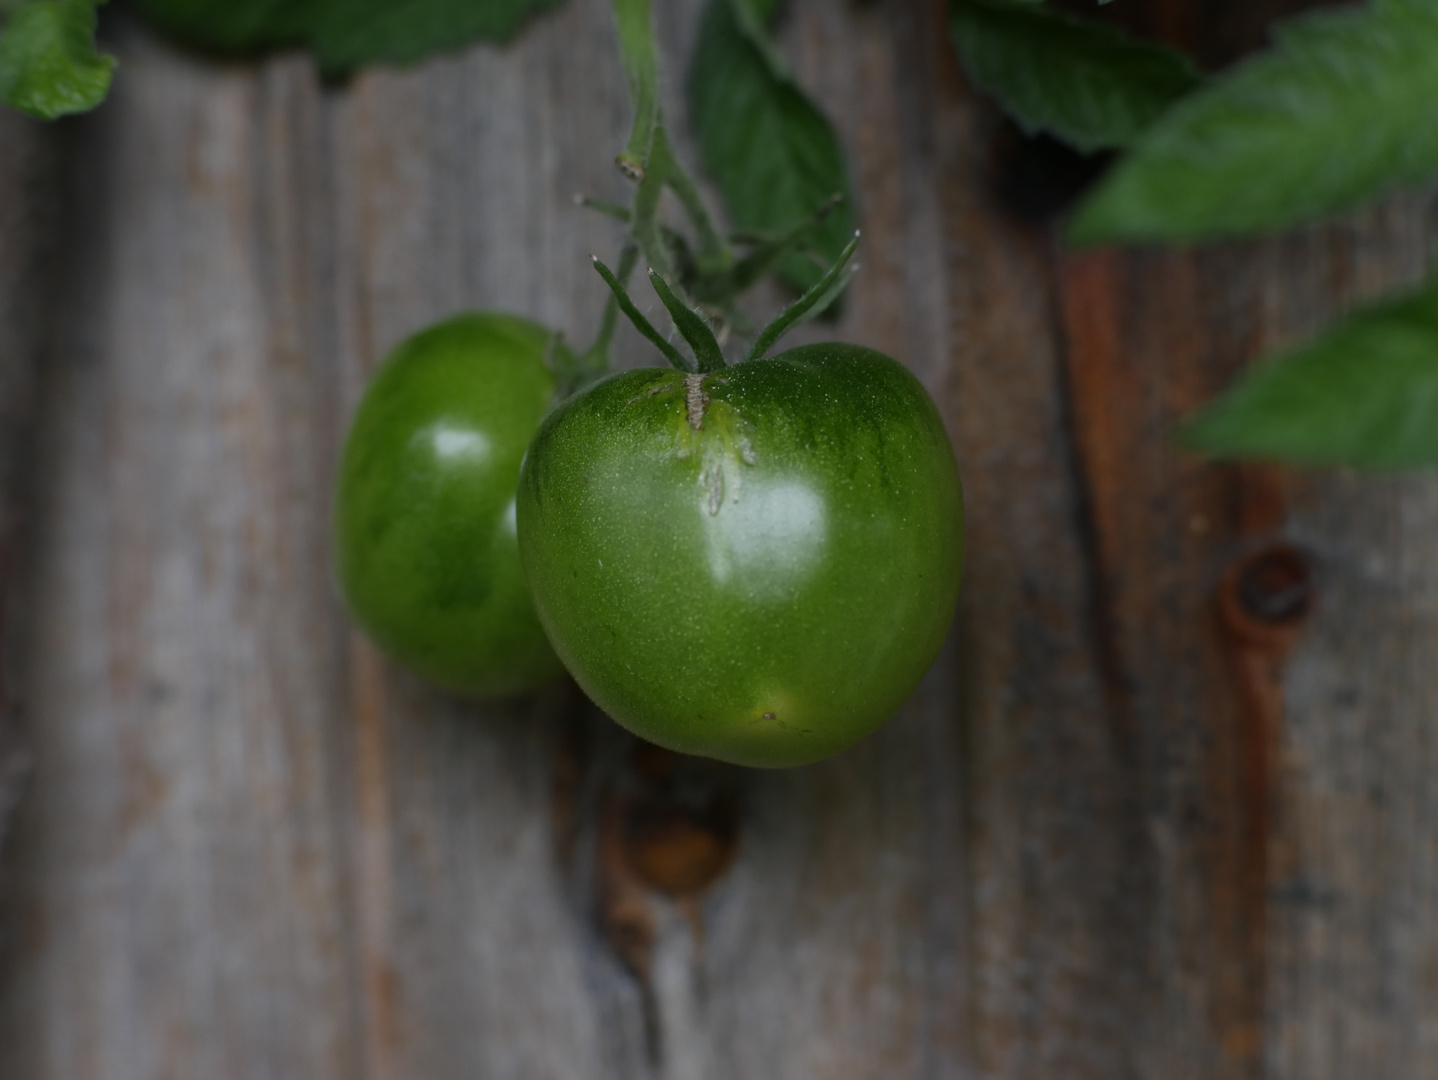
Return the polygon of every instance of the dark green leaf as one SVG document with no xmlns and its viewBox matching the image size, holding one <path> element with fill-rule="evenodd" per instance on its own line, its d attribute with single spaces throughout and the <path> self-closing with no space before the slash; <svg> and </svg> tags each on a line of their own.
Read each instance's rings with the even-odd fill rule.
<svg viewBox="0 0 1438 1080">
<path fill-rule="evenodd" d="M 791 79 L 790 69 L 769 34 L 767 28 L 778 8 L 778 0 L 729 0 L 731 12 L 739 29 L 765 60 L 772 74 L 783 81 Z"/>
<path fill-rule="evenodd" d="M 306 44 L 312 48 L 324 74 L 339 75 L 366 64 L 378 62 L 411 63 L 433 52 L 456 48 L 474 40 L 507 41 L 526 19 L 557 4 L 560 0 L 133 0 L 146 16 L 163 29 L 190 43 L 226 52 L 244 53 L 290 44 Z"/>
<path fill-rule="evenodd" d="M 157 27 L 190 44 L 227 53 L 248 53 L 301 42 L 326 0 L 130 0 Z"/>
<path fill-rule="evenodd" d="M 1282 25 L 1274 49 L 1242 64 L 1177 106 L 1146 135 L 1078 212 L 1069 232 L 1075 242 L 1196 240 L 1274 230 L 1344 211 L 1399 186 L 1426 181 L 1438 173 L 1438 5 L 1430 0 L 1376 0 L 1365 8 L 1315 12 Z"/>
<path fill-rule="evenodd" d="M 90 110 L 102 102 L 108 92 L 115 63 L 114 57 L 97 54 L 94 45 L 96 0 L 32 0 L 12 11 L 0 40 L 0 101 L 44 120 Z"/>
<path fill-rule="evenodd" d="M 329 0 L 319 8 L 319 16 L 307 35 L 323 72 L 334 76 L 373 62 L 412 63 L 433 52 L 453 49 L 475 40 L 502 42 L 510 39 L 526 19 L 556 5 L 560 0 Z"/>
<path fill-rule="evenodd" d="M 827 263 L 840 253 L 854 230 L 854 219 L 842 149 L 828 121 L 793 82 L 775 71 L 739 26 L 727 0 L 709 0 L 689 72 L 690 118 L 699 138 L 705 168 L 719 182 L 736 227 L 779 234 L 815 212 L 837 193 L 847 197 L 812 233 L 809 241 Z M 781 264 L 780 275 L 801 292 L 820 278 L 824 268 L 800 254 L 791 254 Z"/>
<path fill-rule="evenodd" d="M 1109 27 L 1042 9 L 1036 5 L 996 0 L 956 0 L 950 11 L 950 28 L 972 81 L 992 96 L 1029 132 L 1047 131 L 1085 152 L 1130 145 L 1176 100 L 1192 91 L 1202 79 L 1188 58 L 1172 50 L 1137 40 Z"/>
<path fill-rule="evenodd" d="M 1438 280 L 1423 291 L 1354 314 L 1314 343 L 1260 364 L 1218 401 L 1203 411 L 1181 432 L 1184 445 L 1216 456 L 1269 459 L 1319 464 L 1340 463 L 1379 468 L 1438 464 Z"/>
<path fill-rule="evenodd" d="M 780 0 L 732 0 L 736 7 L 740 22 L 745 25 L 760 28 L 766 27 L 773 18 L 780 5 Z"/>
</svg>

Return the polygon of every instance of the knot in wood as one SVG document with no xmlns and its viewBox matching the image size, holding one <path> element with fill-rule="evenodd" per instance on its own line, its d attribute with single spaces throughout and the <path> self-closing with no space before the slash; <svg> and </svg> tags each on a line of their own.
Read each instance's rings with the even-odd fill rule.
<svg viewBox="0 0 1438 1080">
<path fill-rule="evenodd" d="M 1286 652 L 1317 599 L 1308 558 L 1299 548 L 1287 543 L 1276 543 L 1236 560 L 1225 574 L 1219 592 L 1219 602 L 1225 626 L 1235 639 L 1249 646 L 1280 654 Z"/>
<path fill-rule="evenodd" d="M 1312 575 L 1307 560 L 1299 550 L 1291 545 L 1281 544 L 1262 551 L 1246 560 L 1237 578 L 1237 598 L 1244 612 L 1252 619 L 1273 626 L 1287 626 L 1301 621 L 1309 614 L 1313 599 Z"/>
</svg>

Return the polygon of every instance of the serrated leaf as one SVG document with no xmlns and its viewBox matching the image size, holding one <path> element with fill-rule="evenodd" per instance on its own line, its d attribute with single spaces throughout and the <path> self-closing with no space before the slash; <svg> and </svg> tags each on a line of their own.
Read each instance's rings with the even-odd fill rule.
<svg viewBox="0 0 1438 1080">
<path fill-rule="evenodd" d="M 456 48 L 475 40 L 508 41 L 526 19 L 556 5 L 561 0 L 132 0 L 158 27 L 191 44 L 230 53 L 245 53 L 300 43 L 312 47 L 322 71 L 329 76 L 341 75 L 363 65 L 379 62 L 408 64 L 432 53 Z"/>
<path fill-rule="evenodd" d="M 1388 468 L 1438 464 L 1438 284 L 1437 280 L 1422 291 L 1360 311 L 1308 345 L 1259 364 L 1215 403 L 1202 412 L 1180 432 L 1184 445 L 1216 456 Z"/>
<path fill-rule="evenodd" d="M 808 241 L 826 263 L 838 255 L 855 229 L 843 152 L 832 126 L 796 84 L 772 67 L 740 27 L 727 0 L 711 0 L 704 14 L 689 73 L 690 120 L 698 135 L 704 167 L 718 182 L 737 228 L 778 234 L 812 214 L 838 192 L 846 195 L 845 201 L 816 226 Z M 784 281 L 801 292 L 818 281 L 825 266 L 796 253 L 783 260 L 779 272 Z"/>
<path fill-rule="evenodd" d="M 1169 106 L 1199 85 L 1202 76 L 1182 53 L 1133 38 L 1109 27 L 1010 0 L 955 0 L 950 11 L 950 28 L 971 81 L 994 98 L 1028 133 L 1047 132 L 1085 152 L 1131 145 Z"/>
<path fill-rule="evenodd" d="M 100 104 L 107 96 L 115 63 L 114 57 L 98 54 L 94 46 L 96 0 L 33 0 L 14 9 L 0 36 L 0 101 L 41 119 L 51 120 L 64 115 L 86 112 Z"/>
<path fill-rule="evenodd" d="M 1242 64 L 1177 106 L 1152 128 L 1080 209 L 1068 232 L 1077 243 L 1120 241 L 1190 241 L 1267 232 L 1350 210 L 1397 187 L 1428 181 L 1438 174 L 1438 4 L 1430 0 L 1377 0 L 1363 8 L 1313 13 L 1280 25 L 1274 48 Z"/>
</svg>

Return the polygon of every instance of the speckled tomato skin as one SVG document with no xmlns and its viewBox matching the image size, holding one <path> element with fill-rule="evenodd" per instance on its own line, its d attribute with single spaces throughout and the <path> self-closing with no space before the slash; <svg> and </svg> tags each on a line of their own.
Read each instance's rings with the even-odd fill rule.
<svg viewBox="0 0 1438 1080">
<path fill-rule="evenodd" d="M 561 405 L 544 421 L 524 461 L 517 498 L 521 553 L 540 617 L 566 666 L 593 700 L 630 731 L 668 748 L 748 766 L 783 767 L 811 763 L 847 748 L 882 725 L 911 693 L 942 647 L 956 602 L 963 560 L 962 492 L 954 455 L 936 408 L 921 384 L 898 363 L 878 352 L 849 345 L 812 345 L 701 377 L 656 368 L 613 375 Z"/>
<path fill-rule="evenodd" d="M 385 360 L 368 385 L 349 432 L 341 461 L 335 507 L 335 551 L 340 587 L 352 616 L 387 655 L 433 683 L 472 696 L 501 696 L 534 689 L 563 671 L 536 617 L 518 553 L 514 505 L 515 489 L 525 448 L 555 396 L 555 380 L 543 362 L 554 335 L 542 327 L 515 316 L 479 312 L 455 317 L 406 340 Z"/>
</svg>

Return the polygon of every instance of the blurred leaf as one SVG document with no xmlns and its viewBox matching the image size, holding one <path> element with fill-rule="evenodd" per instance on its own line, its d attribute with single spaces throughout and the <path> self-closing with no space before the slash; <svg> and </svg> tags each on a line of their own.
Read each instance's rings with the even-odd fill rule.
<svg viewBox="0 0 1438 1080">
<path fill-rule="evenodd" d="M 763 56 L 772 73 L 782 79 L 791 79 L 791 71 L 766 29 L 780 6 L 779 0 L 730 0 L 731 10 L 741 31 Z"/>
<path fill-rule="evenodd" d="M 991 95 L 1029 134 L 1045 130 L 1085 152 L 1130 145 L 1175 101 L 1199 85 L 1202 77 L 1186 56 L 1172 50 L 1135 39 L 1109 27 L 1010 0 L 955 0 L 950 11 L 950 29 L 972 82 Z"/>
<path fill-rule="evenodd" d="M 813 214 L 837 193 L 846 197 L 812 232 L 807 241 L 827 263 L 839 255 L 854 231 L 854 218 L 842 148 L 829 122 L 792 80 L 775 69 L 738 23 L 728 0 L 709 0 L 689 70 L 690 121 L 698 134 L 704 166 L 722 188 L 734 224 L 740 229 L 781 233 Z M 800 292 L 813 285 L 823 274 L 824 266 L 800 254 L 790 254 L 780 264 L 780 277 Z"/>
<path fill-rule="evenodd" d="M 1339 463 L 1379 468 L 1438 464 L 1438 283 L 1438 278 L 1422 291 L 1358 312 L 1310 344 L 1260 364 L 1185 427 L 1180 435 L 1185 446 L 1217 456 L 1270 459 L 1317 464 Z"/>
<path fill-rule="evenodd" d="M 32 0 L 12 10 L 0 39 L 0 101 L 43 120 L 91 110 L 105 100 L 115 64 L 114 57 L 97 54 L 94 44 L 96 0 Z"/>
<path fill-rule="evenodd" d="M 1274 230 L 1347 210 L 1399 186 L 1428 180 L 1438 173 L 1438 4 L 1430 0 L 1376 0 L 1364 8 L 1320 11 L 1280 25 L 1274 49 L 1245 62 L 1178 105 L 1153 127 L 1080 209 L 1068 232 L 1074 242 L 1197 240 Z"/>
<path fill-rule="evenodd" d="M 770 22 L 780 7 L 781 0 L 733 0 L 741 21 L 747 25 L 751 23 L 762 28 Z"/>
<path fill-rule="evenodd" d="M 431 53 L 456 48 L 475 40 L 508 41 L 527 18 L 556 5 L 560 0 L 132 0 L 159 27 L 190 43 L 226 52 L 245 53 L 296 43 L 312 47 L 322 71 L 329 76 L 341 75 L 363 65 L 379 62 L 412 63 Z"/>
<path fill-rule="evenodd" d="M 132 4 L 153 24 L 183 41 L 204 48 L 229 53 L 248 53 L 279 46 L 299 43 L 325 0 L 131 0 Z"/>
<path fill-rule="evenodd" d="M 321 5 L 308 37 L 325 74 L 340 74 L 373 62 L 412 63 L 431 53 L 456 48 L 475 40 L 507 42 L 528 18 L 555 6 L 560 0 L 329 0 Z"/>
</svg>

